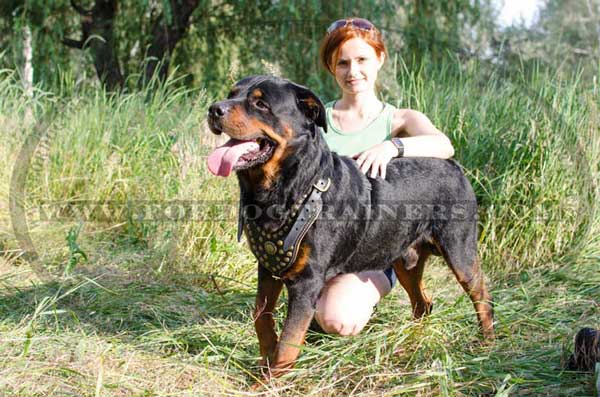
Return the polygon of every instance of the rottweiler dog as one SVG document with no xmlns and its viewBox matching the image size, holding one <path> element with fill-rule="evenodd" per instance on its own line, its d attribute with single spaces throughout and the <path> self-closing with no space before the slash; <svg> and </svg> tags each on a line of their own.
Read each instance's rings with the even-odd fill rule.
<svg viewBox="0 0 600 397">
<path fill-rule="evenodd" d="M 267 376 L 276 376 L 293 366 L 314 313 L 317 300 L 325 283 L 338 274 L 393 267 L 399 281 L 409 295 L 414 317 L 419 318 L 430 313 L 433 304 L 423 288 L 422 277 L 425 263 L 430 254 L 442 256 L 473 303 L 484 338 L 494 339 L 492 302 L 477 257 L 477 204 L 472 188 L 456 161 L 427 158 L 397 158 L 388 163 L 386 179 L 372 179 L 362 173 L 353 159 L 330 151 L 322 135 L 327 131 L 325 108 L 317 96 L 308 89 L 287 80 L 270 76 L 251 76 L 237 82 L 226 99 L 211 105 L 208 114 L 208 126 L 215 135 L 225 133 L 231 139 L 208 156 L 208 167 L 215 175 L 228 176 L 235 170 L 240 186 L 240 208 L 238 239 L 243 231 L 258 262 L 258 287 L 254 317 L 263 365 L 268 366 Z M 287 289 L 289 298 L 287 315 L 280 339 L 275 332 L 273 314 L 283 284 Z"/>
</svg>

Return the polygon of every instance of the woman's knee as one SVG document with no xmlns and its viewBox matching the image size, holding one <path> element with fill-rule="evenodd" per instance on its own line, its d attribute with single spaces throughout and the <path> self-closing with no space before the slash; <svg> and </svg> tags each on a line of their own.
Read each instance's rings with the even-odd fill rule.
<svg viewBox="0 0 600 397">
<path fill-rule="evenodd" d="M 336 334 L 342 336 L 350 336 L 357 335 L 363 329 L 367 322 L 345 321 L 342 319 L 338 319 L 327 318 L 320 320 L 322 321 L 317 320 L 323 331 L 329 334 Z"/>
<path fill-rule="evenodd" d="M 382 292 L 374 282 L 372 274 L 364 273 L 362 274 L 350 274 L 337 276 L 326 285 L 317 304 L 315 318 L 323 330 L 328 333 L 346 336 L 358 334 L 365 326 L 372 315 L 374 306 L 382 296 Z"/>
</svg>

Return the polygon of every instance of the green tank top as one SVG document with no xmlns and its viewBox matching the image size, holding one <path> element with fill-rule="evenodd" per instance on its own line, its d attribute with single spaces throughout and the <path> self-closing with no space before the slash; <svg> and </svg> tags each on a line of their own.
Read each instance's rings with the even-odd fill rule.
<svg viewBox="0 0 600 397">
<path fill-rule="evenodd" d="M 384 107 L 380 114 L 364 128 L 360 130 L 351 132 L 343 132 L 334 125 L 332 112 L 335 101 L 325 104 L 328 131 L 323 134 L 326 142 L 331 150 L 341 155 L 351 156 L 370 148 L 381 142 L 391 139 L 392 128 L 392 124 L 395 107 L 387 103 L 384 104 Z"/>
</svg>

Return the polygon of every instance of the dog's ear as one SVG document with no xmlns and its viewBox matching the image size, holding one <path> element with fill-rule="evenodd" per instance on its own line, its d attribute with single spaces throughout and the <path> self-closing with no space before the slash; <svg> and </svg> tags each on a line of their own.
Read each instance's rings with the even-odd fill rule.
<svg viewBox="0 0 600 397">
<path fill-rule="evenodd" d="M 325 107 L 319 98 L 311 91 L 307 88 L 294 83 L 290 83 L 295 93 L 298 108 L 310 119 L 318 126 L 322 128 L 327 133 L 327 127 Z"/>
</svg>

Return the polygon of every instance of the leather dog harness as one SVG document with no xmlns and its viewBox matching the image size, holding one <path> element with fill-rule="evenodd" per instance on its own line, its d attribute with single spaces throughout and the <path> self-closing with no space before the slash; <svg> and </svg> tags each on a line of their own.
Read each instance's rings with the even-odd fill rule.
<svg viewBox="0 0 600 397">
<path fill-rule="evenodd" d="M 291 216 L 277 230 L 269 230 L 258 226 L 254 220 L 245 220 L 241 200 L 240 203 L 238 225 L 238 241 L 240 241 L 242 230 L 245 231 L 252 252 L 258 261 L 259 265 L 270 271 L 274 276 L 280 276 L 292 266 L 296 259 L 302 240 L 321 212 L 323 207 L 321 195 L 328 190 L 331 184 L 331 178 L 320 179 L 312 185 L 311 192 L 302 196 L 292 209 Z"/>
</svg>

